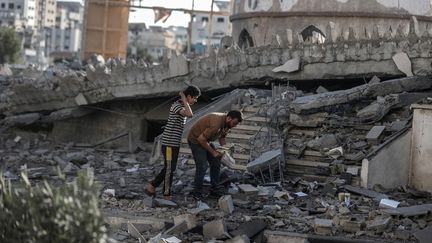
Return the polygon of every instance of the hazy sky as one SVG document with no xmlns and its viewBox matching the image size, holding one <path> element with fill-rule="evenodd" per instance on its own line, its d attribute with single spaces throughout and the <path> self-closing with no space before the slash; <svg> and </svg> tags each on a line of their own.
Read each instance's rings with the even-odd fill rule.
<svg viewBox="0 0 432 243">
<path fill-rule="evenodd" d="M 159 22 L 155 24 L 154 21 L 154 14 L 153 10 L 143 9 L 133 9 L 130 13 L 129 22 L 143 22 L 148 25 L 157 25 L 166 27 L 171 25 L 176 26 L 187 26 L 190 18 L 190 16 L 181 12 L 174 11 L 165 23 Z M 142 4 L 145 6 L 157 6 L 173 8 L 180 8 L 191 9 L 192 5 L 192 0 L 142 0 Z M 210 10 L 211 0 L 195 0 L 194 9 L 201 10 Z M 82 2 L 81 0 L 56 0 L 59 1 L 75 1 Z"/>
</svg>

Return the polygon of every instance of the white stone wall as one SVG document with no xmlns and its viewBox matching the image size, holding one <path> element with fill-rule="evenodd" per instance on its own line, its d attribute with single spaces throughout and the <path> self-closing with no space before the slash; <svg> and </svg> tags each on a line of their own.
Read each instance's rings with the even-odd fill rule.
<svg viewBox="0 0 432 243">
<path fill-rule="evenodd" d="M 275 12 L 298 11 L 312 11 L 317 12 L 324 11 L 322 12 L 333 11 L 340 12 L 344 11 L 353 12 L 368 12 L 391 13 L 404 13 L 418 15 L 430 15 L 431 5 L 431 0 L 375 0 L 375 4 L 370 1 L 354 0 L 282 0 L 284 1 L 276 0 L 235 0 L 234 6 L 234 14 L 245 12 L 252 12 L 271 11 Z"/>
</svg>

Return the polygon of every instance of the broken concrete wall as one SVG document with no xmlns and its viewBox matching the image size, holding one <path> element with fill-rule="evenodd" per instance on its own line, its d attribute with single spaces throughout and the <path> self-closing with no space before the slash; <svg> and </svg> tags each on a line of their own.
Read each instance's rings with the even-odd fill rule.
<svg viewBox="0 0 432 243">
<path fill-rule="evenodd" d="M 413 123 L 411 162 L 411 169 L 409 177 L 410 185 L 417 189 L 432 192 L 432 165 L 431 161 L 432 155 L 432 105 L 416 105 L 411 106 L 414 110 Z"/>
<path fill-rule="evenodd" d="M 376 184 L 380 184 L 387 188 L 393 188 L 402 185 L 408 185 L 408 178 L 410 163 L 411 139 L 411 131 L 407 131 L 384 146 L 377 153 L 362 161 L 361 176 L 361 185 L 367 188 L 371 188 Z"/>
<path fill-rule="evenodd" d="M 392 58 L 396 53 L 405 52 L 411 60 L 414 75 L 425 75 L 432 74 L 431 58 L 432 46 L 429 34 L 421 38 L 415 35 L 406 36 L 403 32 L 395 36 L 391 35 L 380 36 L 378 42 L 374 36 L 363 39 L 359 35 L 327 44 L 305 43 L 287 47 L 273 46 L 266 46 L 250 48 L 243 51 L 233 45 L 216 53 L 212 51 L 209 56 L 188 60 L 189 73 L 185 74 L 185 70 L 179 71 L 184 65 L 185 60 L 176 57 L 175 62 L 168 60 L 157 66 L 148 66 L 141 63 L 132 62 L 126 63 L 120 60 L 108 60 L 106 65 L 100 64 L 94 65 L 88 64 L 85 74 L 57 73 L 51 76 L 44 73 L 25 80 L 18 78 L 12 78 L 0 97 L 0 112 L 8 115 L 39 111 L 46 111 L 77 107 L 81 105 L 98 103 L 118 99 L 132 99 L 174 95 L 184 88 L 186 82 L 199 86 L 203 91 L 220 89 L 249 84 L 263 84 L 268 78 L 293 80 L 330 79 L 348 77 L 397 76 L 404 75 L 393 62 Z M 273 73 L 274 68 L 282 65 L 293 58 L 300 58 L 300 70 L 292 73 L 281 72 Z M 173 72 L 178 72 L 176 77 Z"/>
</svg>

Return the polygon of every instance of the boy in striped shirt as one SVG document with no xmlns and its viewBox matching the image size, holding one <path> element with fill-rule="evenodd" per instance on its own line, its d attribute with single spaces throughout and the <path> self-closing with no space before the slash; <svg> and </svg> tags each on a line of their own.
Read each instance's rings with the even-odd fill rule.
<svg viewBox="0 0 432 243">
<path fill-rule="evenodd" d="M 164 167 L 151 183 L 146 187 L 145 191 L 148 195 L 155 196 L 157 187 L 163 182 L 163 194 L 164 198 L 170 200 L 171 198 L 171 191 L 173 175 L 176 168 L 183 130 L 186 119 L 192 117 L 193 113 L 189 105 L 193 105 L 197 100 L 201 93 L 200 89 L 197 86 L 191 85 L 181 92 L 179 94 L 181 98 L 175 101 L 170 108 L 168 120 L 162 135 L 161 143 L 162 145 L 162 151 L 164 158 Z"/>
</svg>

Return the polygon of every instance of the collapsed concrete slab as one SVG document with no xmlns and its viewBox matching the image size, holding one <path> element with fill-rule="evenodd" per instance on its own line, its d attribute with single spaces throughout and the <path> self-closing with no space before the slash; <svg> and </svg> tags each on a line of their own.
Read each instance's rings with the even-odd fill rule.
<svg viewBox="0 0 432 243">
<path fill-rule="evenodd" d="M 430 79 L 426 77 L 408 77 L 406 78 L 401 78 L 374 84 L 367 84 L 359 86 L 346 90 L 342 90 L 307 96 L 299 97 L 292 102 L 290 106 L 297 113 L 303 113 L 312 110 L 324 107 L 356 101 L 370 97 L 384 96 L 386 95 L 404 92 L 429 89 L 432 87 L 432 83 Z"/>
</svg>

